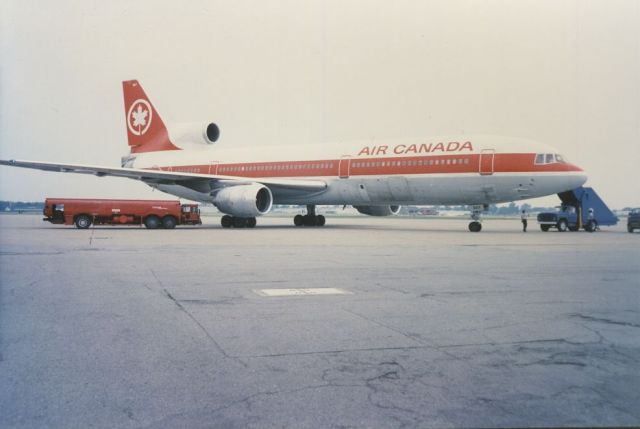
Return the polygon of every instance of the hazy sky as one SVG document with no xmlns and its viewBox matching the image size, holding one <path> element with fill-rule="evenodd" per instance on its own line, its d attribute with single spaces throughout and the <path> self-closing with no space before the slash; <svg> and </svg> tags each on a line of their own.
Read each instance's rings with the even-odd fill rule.
<svg viewBox="0 0 640 429">
<path fill-rule="evenodd" d="M 515 1 L 511 0 L 437 1 L 148 1 L 18 1 L 0 3 L 0 157 L 33 160 L 120 166 L 120 157 L 127 152 L 121 80 L 139 79 L 166 122 L 216 121 L 222 130 L 221 144 L 248 145 L 420 137 L 453 134 L 494 134 L 535 139 L 553 145 L 588 172 L 589 182 L 612 207 L 640 206 L 640 0 Z M 165 196 L 133 180 L 33 171 L 0 166 L 0 199 L 42 200 L 46 196 L 151 198 Z"/>
</svg>

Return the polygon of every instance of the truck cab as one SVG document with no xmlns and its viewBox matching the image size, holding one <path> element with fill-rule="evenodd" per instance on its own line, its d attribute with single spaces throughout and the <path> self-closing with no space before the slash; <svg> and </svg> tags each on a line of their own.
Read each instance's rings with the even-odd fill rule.
<svg viewBox="0 0 640 429">
<path fill-rule="evenodd" d="M 202 223 L 200 216 L 200 210 L 198 204 L 183 204 L 181 207 L 181 223 L 184 224 L 198 225 Z"/>
<path fill-rule="evenodd" d="M 629 233 L 633 233 L 635 229 L 640 229 L 640 208 L 634 208 L 628 213 L 627 224 L 627 229 Z"/>
<path fill-rule="evenodd" d="M 547 212 L 539 213 L 537 217 L 538 222 L 542 231 L 547 231 L 551 228 L 557 228 L 557 230 L 563 232 L 568 230 L 573 231 L 577 231 L 581 229 L 591 232 L 598 230 L 600 226 L 609 226 L 617 224 L 618 219 L 593 189 L 586 187 L 581 187 L 557 194 L 562 202 L 558 212 Z"/>
<path fill-rule="evenodd" d="M 576 212 L 576 208 L 574 206 L 566 204 L 562 204 L 557 212 L 547 212 L 538 214 L 537 219 L 542 231 L 547 231 L 551 228 L 556 228 L 560 231 L 568 231 L 566 230 L 576 231 L 579 229 L 578 224 L 578 216 Z"/>
<path fill-rule="evenodd" d="M 47 199 L 45 202 L 43 210 L 43 215 L 46 217 L 42 220 L 48 221 L 54 224 L 65 224 L 64 213 L 64 203 L 60 202 L 56 203 Z"/>
</svg>

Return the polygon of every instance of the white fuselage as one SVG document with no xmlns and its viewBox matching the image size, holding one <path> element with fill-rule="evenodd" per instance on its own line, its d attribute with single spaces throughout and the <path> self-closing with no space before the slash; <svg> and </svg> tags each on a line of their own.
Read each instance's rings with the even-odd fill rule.
<svg viewBox="0 0 640 429">
<path fill-rule="evenodd" d="M 123 166 L 127 167 L 214 175 L 259 182 L 263 179 L 321 180 L 327 184 L 326 190 L 312 194 L 300 192 L 273 189 L 273 203 L 278 204 L 420 205 L 443 204 L 488 204 L 526 199 L 554 194 L 578 187 L 586 181 L 586 175 L 580 168 L 564 161 L 552 147 L 527 140 L 487 136 L 459 136 L 455 137 L 437 137 L 420 141 L 364 142 L 337 144 L 246 147 L 228 147 L 224 144 L 196 145 L 180 150 L 136 153 L 129 156 Z M 179 185 L 149 184 L 157 189 L 187 199 L 211 203 L 212 199 L 209 189 L 195 190 Z"/>
</svg>

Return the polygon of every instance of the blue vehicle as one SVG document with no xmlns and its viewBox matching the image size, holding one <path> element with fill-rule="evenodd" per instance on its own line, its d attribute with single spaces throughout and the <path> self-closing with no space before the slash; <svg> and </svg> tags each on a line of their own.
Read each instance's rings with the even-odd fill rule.
<svg viewBox="0 0 640 429">
<path fill-rule="evenodd" d="M 538 214 L 537 219 L 542 231 L 547 231 L 551 228 L 557 228 L 558 231 L 577 231 L 581 229 L 591 232 L 598 230 L 600 226 L 609 226 L 616 225 L 619 219 L 608 207 L 593 189 L 588 187 L 580 187 L 575 189 L 557 194 L 562 202 L 559 212 L 547 212 Z"/>
<path fill-rule="evenodd" d="M 629 233 L 633 233 L 635 229 L 640 229 L 640 208 L 635 208 L 630 211 L 628 215 L 627 224 L 627 229 Z"/>
</svg>

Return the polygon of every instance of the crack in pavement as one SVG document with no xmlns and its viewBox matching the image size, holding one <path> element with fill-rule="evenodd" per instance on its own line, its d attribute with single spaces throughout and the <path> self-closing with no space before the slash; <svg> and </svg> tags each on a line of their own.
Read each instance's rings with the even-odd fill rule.
<svg viewBox="0 0 640 429">
<path fill-rule="evenodd" d="M 458 357 L 445 351 L 440 349 L 440 347 L 424 342 L 414 336 L 411 335 L 400 330 L 387 325 L 374 319 L 365 316 L 348 309 L 342 309 L 342 310 L 353 315 L 363 319 L 364 320 L 390 330 L 399 334 L 410 340 L 411 340 L 423 346 L 423 348 L 435 350 L 450 357 L 454 359 L 458 359 Z"/>
<path fill-rule="evenodd" d="M 578 318 L 586 321 L 602 323 L 615 325 L 631 327 L 640 328 L 640 324 L 636 324 L 628 322 L 616 321 L 611 319 L 594 317 L 592 316 L 584 315 L 580 313 L 574 313 L 569 315 L 569 317 L 574 318 Z"/>
<path fill-rule="evenodd" d="M 227 358 L 232 358 L 226 352 L 218 343 L 214 338 L 202 324 L 187 310 L 185 308 L 179 301 L 174 298 L 168 290 L 163 288 L 163 292 L 167 298 L 174 302 L 174 304 L 192 320 L 202 331 L 223 356 Z"/>
<path fill-rule="evenodd" d="M 151 268 L 150 271 L 155 279 L 162 289 L 164 295 L 169 299 L 186 315 L 194 322 L 211 342 L 220 353 L 226 358 L 233 358 L 241 364 L 246 367 L 246 364 L 238 359 L 228 355 L 226 352 L 209 332 L 179 301 L 174 298 L 171 294 L 164 286 L 154 271 Z"/>
<path fill-rule="evenodd" d="M 420 346 L 388 347 L 366 348 L 345 349 L 333 350 L 327 350 L 303 352 L 282 353 L 259 355 L 239 355 L 234 357 L 241 358 L 271 358 L 297 356 L 314 355 L 323 355 L 340 354 L 354 352 L 392 351 L 395 350 L 401 351 L 410 350 L 431 349 L 435 349 L 432 346 L 422 345 Z"/>
</svg>

